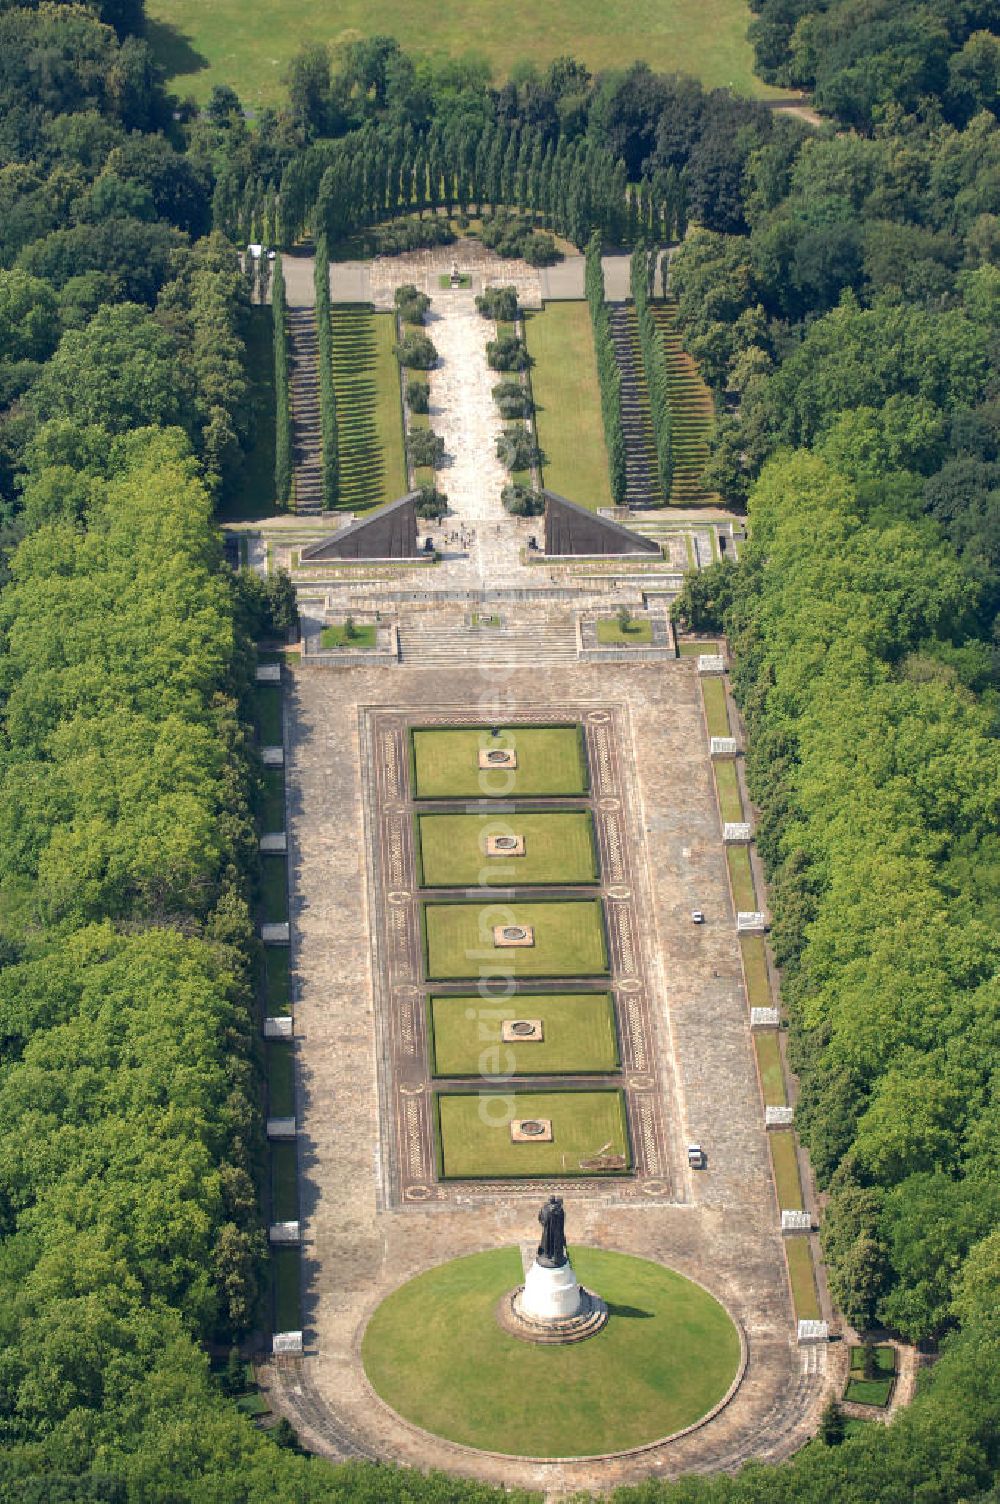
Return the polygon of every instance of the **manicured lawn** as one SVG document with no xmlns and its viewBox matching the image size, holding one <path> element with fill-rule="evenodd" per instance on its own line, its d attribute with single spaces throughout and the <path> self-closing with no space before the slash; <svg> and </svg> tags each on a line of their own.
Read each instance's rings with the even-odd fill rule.
<svg viewBox="0 0 1000 1504">
<path fill-rule="evenodd" d="M 717 786 L 722 823 L 740 823 L 743 819 L 743 807 L 737 772 L 734 759 L 717 759 L 713 763 L 713 770 Z"/>
<path fill-rule="evenodd" d="M 407 491 L 407 476 L 403 443 L 402 412 L 398 365 L 392 349 L 396 339 L 395 319 L 390 313 L 377 313 L 357 305 L 335 305 L 332 311 L 333 369 L 337 406 L 340 471 L 339 506 L 360 513 L 399 498 Z"/>
<path fill-rule="evenodd" d="M 609 994 L 520 994 L 507 1001 L 494 1001 L 475 995 L 430 998 L 433 1075 L 449 1077 L 612 1072 L 620 1068 L 613 1005 Z M 512 1019 L 540 1019 L 543 1026 L 543 1039 L 533 1043 L 501 1042 L 501 1022 Z"/>
<path fill-rule="evenodd" d="M 812 1256 L 809 1241 L 805 1236 L 790 1236 L 784 1238 L 784 1249 L 788 1265 L 790 1285 L 796 1320 L 820 1320 L 822 1314 L 817 1294 Z"/>
<path fill-rule="evenodd" d="M 616 1089 L 594 1090 L 491 1092 L 483 1091 L 435 1095 L 442 1173 L 445 1179 L 515 1178 L 627 1173 L 631 1161 L 623 1094 Z M 551 1142 L 512 1142 L 509 1125 L 512 1119 L 550 1119 L 553 1137 Z M 617 1167 L 601 1168 L 602 1156 L 617 1158 Z"/>
<path fill-rule="evenodd" d="M 726 854 L 735 906 L 738 911 L 756 911 L 757 903 L 748 851 L 746 847 L 730 845 L 726 849 Z"/>
<path fill-rule="evenodd" d="M 765 1106 L 787 1106 L 787 1097 L 783 1075 L 777 1031 L 759 1031 L 754 1034 L 754 1041 Z"/>
<path fill-rule="evenodd" d="M 647 618 L 634 618 L 624 631 L 617 620 L 617 616 L 598 618 L 596 631 L 597 641 L 600 645 L 639 645 L 652 643 L 652 622 Z"/>
<path fill-rule="evenodd" d="M 580 728 L 573 726 L 500 727 L 500 736 L 493 738 L 488 727 L 414 730 L 412 735 L 415 775 L 415 798 L 508 798 L 520 795 L 579 795 L 586 792 L 587 780 L 582 750 Z M 517 768 L 481 769 L 478 764 L 480 750 L 513 749 L 517 759 Z"/>
<path fill-rule="evenodd" d="M 543 73 L 546 62 L 570 52 L 593 71 L 626 67 L 639 55 L 655 70 L 690 72 L 710 87 L 731 85 L 749 96 L 778 94 L 754 76 L 752 51 L 745 37 L 751 16 L 743 0 L 713 0 L 708 9 L 692 0 L 672 0 L 668 5 L 618 0 L 603 6 L 596 0 L 556 0 L 544 9 L 520 0 L 501 8 L 470 0 L 448 7 L 429 7 L 414 0 L 345 0 L 336 8 L 310 0 L 289 0 L 280 7 L 268 0 L 251 9 L 229 0 L 148 0 L 146 35 L 175 92 L 205 104 L 214 84 L 232 84 L 245 105 L 280 104 L 287 98 L 283 80 L 290 60 L 304 44 L 339 44 L 378 33 L 397 37 L 407 52 L 465 56 L 473 48 L 503 78 L 515 63 L 530 57 Z"/>
<path fill-rule="evenodd" d="M 860 1404 L 882 1407 L 888 1404 L 893 1388 L 895 1372 L 895 1352 L 892 1347 L 882 1345 L 874 1348 L 875 1376 L 869 1380 L 864 1377 L 864 1349 L 853 1345 L 850 1350 L 850 1376 L 844 1394 L 844 1399 Z"/>
<path fill-rule="evenodd" d="M 704 655 L 718 654 L 720 650 L 720 644 L 716 642 L 710 642 L 694 640 L 685 640 L 678 644 L 679 656 L 683 658 Z"/>
<path fill-rule="evenodd" d="M 293 1141 L 274 1143 L 270 1144 L 272 1184 L 272 1220 L 277 1221 L 296 1220 L 298 1215 L 297 1170 L 296 1147 Z"/>
<path fill-rule="evenodd" d="M 731 733 L 724 680 L 718 676 L 706 676 L 701 679 L 701 687 L 704 700 L 707 728 L 709 736 L 728 737 Z"/>
<path fill-rule="evenodd" d="M 238 1397 L 235 1401 L 236 1408 L 242 1413 L 254 1417 L 258 1417 L 270 1413 L 270 1408 L 264 1396 L 258 1391 L 254 1391 Z"/>
<path fill-rule="evenodd" d="M 424 905 L 427 977 L 440 980 L 491 977 L 581 977 L 606 975 L 608 968 L 602 906 L 600 900 L 501 903 L 485 902 Z M 493 928 L 498 924 L 534 927 L 534 944 L 529 947 L 499 947 L 494 944 Z"/>
<path fill-rule="evenodd" d="M 479 885 L 500 887 L 524 884 L 570 884 L 594 882 L 598 874 L 592 818 L 587 811 L 539 813 L 424 815 L 416 817 L 424 886 L 432 887 L 471 886 Z M 513 857 L 495 857 L 485 855 L 489 836 L 523 836 L 524 855 Z"/>
<path fill-rule="evenodd" d="M 393 1293 L 375 1312 L 362 1339 L 362 1358 L 370 1381 L 389 1405 L 418 1425 L 466 1445 L 540 1456 L 567 1456 L 625 1449 L 665 1436 L 695 1421 L 723 1397 L 736 1375 L 740 1354 L 738 1334 L 725 1310 L 705 1291 L 662 1265 L 596 1249 L 571 1247 L 574 1270 L 583 1283 L 606 1299 L 612 1315 L 603 1331 L 582 1343 L 546 1346 L 524 1342 L 502 1331 L 493 1317 L 499 1297 L 523 1281 L 520 1250 L 509 1246 L 460 1259 L 425 1272 Z"/>
<path fill-rule="evenodd" d="M 284 773 L 283 768 L 268 768 L 263 771 L 262 782 L 261 821 L 263 830 L 267 832 L 277 832 L 285 829 Z"/>
<path fill-rule="evenodd" d="M 286 1247 L 273 1250 L 271 1254 L 273 1274 L 274 1300 L 274 1331 L 295 1331 L 301 1329 L 301 1256 L 297 1247 Z"/>
<path fill-rule="evenodd" d="M 258 735 L 261 745 L 281 745 L 283 737 L 282 726 L 282 690 L 280 686 L 257 685 L 255 689 L 255 707 Z"/>
<path fill-rule="evenodd" d="M 894 1376 L 896 1370 L 895 1349 L 888 1345 L 875 1345 L 874 1350 L 875 1369 L 880 1377 Z M 852 1345 L 849 1350 L 849 1366 L 852 1377 L 856 1377 L 864 1373 L 865 1352 L 862 1346 Z"/>
<path fill-rule="evenodd" d="M 272 1015 L 289 1013 L 291 1000 L 289 951 L 287 947 L 263 947 L 264 991 L 267 1013 Z"/>
<path fill-rule="evenodd" d="M 226 487 L 218 513 L 219 521 L 255 520 L 281 514 L 274 501 L 275 422 L 273 336 L 270 305 L 259 305 L 248 308 L 245 316 L 246 368 L 250 383 L 249 399 L 254 413 L 254 438 L 237 479 Z"/>
<path fill-rule="evenodd" d="M 740 936 L 740 941 L 748 998 L 748 1004 L 751 1008 L 758 1007 L 766 1008 L 774 1005 L 770 989 L 767 967 L 765 946 L 763 936 Z"/>
<path fill-rule="evenodd" d="M 287 922 L 289 916 L 287 886 L 287 864 L 286 857 L 281 855 L 265 855 L 261 860 L 260 908 L 264 922 Z"/>
<path fill-rule="evenodd" d="M 541 312 L 525 315 L 525 337 L 532 360 L 531 382 L 537 416 L 538 443 L 544 455 L 543 485 L 579 504 L 593 509 L 612 506 L 590 315 L 586 302 L 567 301 L 548 304 Z"/>
<path fill-rule="evenodd" d="M 803 1210 L 803 1200 L 797 1160 L 795 1136 L 793 1131 L 784 1129 L 769 1132 L 767 1136 L 770 1149 L 780 1210 Z"/>
<path fill-rule="evenodd" d="M 293 1051 L 289 1042 L 272 1042 L 267 1045 L 266 1050 L 268 1081 L 268 1105 L 269 1117 L 292 1117 L 295 1111 L 294 1094 L 294 1066 Z"/>
<path fill-rule="evenodd" d="M 374 624 L 356 624 L 350 636 L 347 634 L 346 625 L 342 623 L 322 627 L 320 634 L 320 645 L 323 649 L 346 648 L 354 649 L 374 648 L 376 644 L 376 628 Z"/>
</svg>

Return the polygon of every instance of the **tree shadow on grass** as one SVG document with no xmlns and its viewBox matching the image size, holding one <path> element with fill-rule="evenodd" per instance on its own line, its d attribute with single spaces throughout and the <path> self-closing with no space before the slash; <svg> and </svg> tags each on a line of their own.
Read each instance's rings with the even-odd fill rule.
<svg viewBox="0 0 1000 1504">
<path fill-rule="evenodd" d="M 145 38 L 148 42 L 158 63 L 163 67 L 168 79 L 197 73 L 210 67 L 210 61 L 195 49 L 186 35 L 173 25 L 147 16 L 145 24 Z"/>
<path fill-rule="evenodd" d="M 607 1308 L 610 1316 L 638 1319 L 651 1319 L 655 1313 L 632 1306 L 608 1301 Z"/>
</svg>

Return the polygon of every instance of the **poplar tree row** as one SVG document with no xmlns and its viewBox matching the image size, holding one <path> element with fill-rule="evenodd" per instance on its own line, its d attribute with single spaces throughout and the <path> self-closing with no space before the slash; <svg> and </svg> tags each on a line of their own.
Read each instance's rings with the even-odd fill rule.
<svg viewBox="0 0 1000 1504">
<path fill-rule="evenodd" d="M 275 426 L 275 497 L 278 505 L 287 505 L 290 499 L 292 484 L 292 422 L 287 340 L 285 288 L 280 254 L 274 258 L 272 280 L 272 315 L 274 350 Z"/>
<path fill-rule="evenodd" d="M 613 344 L 610 317 L 605 299 L 605 289 L 601 255 L 601 240 L 599 232 L 595 230 L 586 246 L 585 289 L 593 326 L 594 344 L 600 392 L 602 418 L 608 459 L 611 495 L 616 505 L 624 504 L 626 497 L 626 453 L 622 418 L 621 375 Z"/>
<path fill-rule="evenodd" d="M 318 345 L 318 363 L 322 452 L 322 485 L 324 509 L 330 510 L 337 505 L 339 493 L 339 445 L 335 391 L 333 375 L 333 346 L 329 281 L 329 259 L 328 244 L 325 233 L 317 234 L 314 264 Z"/>
<path fill-rule="evenodd" d="M 664 500 L 669 502 L 673 473 L 672 426 L 666 353 L 661 334 L 649 305 L 649 301 L 659 253 L 655 251 L 648 253 L 641 244 L 634 251 L 631 260 L 631 289 L 636 311 L 640 348 L 649 398 L 652 427 L 657 455 L 658 474 Z"/>
</svg>

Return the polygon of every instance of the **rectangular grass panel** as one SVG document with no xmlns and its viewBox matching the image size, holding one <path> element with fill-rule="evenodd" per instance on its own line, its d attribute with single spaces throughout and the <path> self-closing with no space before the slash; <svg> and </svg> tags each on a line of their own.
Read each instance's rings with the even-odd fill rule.
<svg viewBox="0 0 1000 1504">
<path fill-rule="evenodd" d="M 701 679 L 701 686 L 704 702 L 708 735 L 715 737 L 727 737 L 731 735 L 731 731 L 724 680 L 717 676 L 707 676 Z"/>
<path fill-rule="evenodd" d="M 791 1130 L 770 1131 L 767 1136 L 770 1149 L 779 1206 L 780 1210 L 803 1210 L 803 1199 L 797 1159 L 795 1133 Z"/>
<path fill-rule="evenodd" d="M 739 939 L 747 990 L 749 1007 L 772 1007 L 773 1003 L 768 976 L 765 946 L 763 937 L 759 935 L 741 935 Z"/>
<path fill-rule="evenodd" d="M 282 723 L 282 689 L 280 685 L 265 685 L 255 685 L 254 694 L 258 737 L 261 745 L 281 745 L 283 740 Z"/>
<path fill-rule="evenodd" d="M 273 1015 L 289 1013 L 291 1004 L 290 965 L 289 948 L 270 946 L 263 948 L 263 975 L 262 982 L 266 1013 Z"/>
<path fill-rule="evenodd" d="M 398 365 L 393 350 L 396 338 L 395 319 L 390 313 L 374 313 L 369 307 L 335 304 L 331 312 L 333 341 L 333 373 L 336 398 L 340 470 L 338 506 L 360 513 L 395 500 L 407 491 L 407 477 L 403 443 L 402 410 Z"/>
<path fill-rule="evenodd" d="M 753 1039 L 765 1106 L 787 1106 L 787 1096 L 781 1062 L 777 1031 L 767 1030 L 754 1033 Z"/>
<path fill-rule="evenodd" d="M 268 1079 L 268 1116 L 279 1118 L 293 1117 L 295 1113 L 293 1050 L 290 1043 L 270 1043 L 266 1048 Z"/>
<path fill-rule="evenodd" d="M 737 911 L 751 912 L 757 910 L 757 900 L 748 850 L 746 846 L 729 845 L 726 849 L 726 856 L 732 890 L 734 906 Z"/>
<path fill-rule="evenodd" d="M 284 772 L 282 768 L 269 768 L 264 770 L 262 775 L 261 828 L 266 832 L 285 830 Z"/>
<path fill-rule="evenodd" d="M 823 1318 L 816 1290 L 814 1269 L 809 1239 L 805 1237 L 786 1237 L 783 1241 L 788 1268 L 791 1293 L 796 1320 L 818 1320 Z"/>
<path fill-rule="evenodd" d="M 608 959 L 601 900 L 578 900 L 501 903 L 487 901 L 425 904 L 423 909 L 426 973 L 430 980 L 476 980 L 489 977 L 583 977 L 607 975 Z M 494 925 L 515 925 L 534 929 L 534 945 L 524 947 L 501 947 L 494 944 Z"/>
<path fill-rule="evenodd" d="M 294 1141 L 273 1143 L 269 1145 L 271 1164 L 271 1212 L 273 1221 L 295 1221 L 299 1215 L 297 1183 L 297 1168 L 296 1145 Z"/>
<path fill-rule="evenodd" d="M 302 1325 L 300 1280 L 301 1276 L 301 1256 L 298 1248 L 280 1248 L 272 1250 L 271 1257 L 273 1276 L 274 1304 L 274 1330 L 279 1332 L 300 1330 Z"/>
<path fill-rule="evenodd" d="M 590 312 L 585 301 L 562 301 L 547 304 L 542 311 L 529 314 L 525 320 L 525 338 L 532 361 L 531 377 L 539 445 L 543 453 L 543 485 L 581 505 L 595 509 L 612 505 Z"/>
<path fill-rule="evenodd" d="M 620 1065 L 613 1003 L 609 994 L 519 994 L 502 1002 L 472 994 L 461 996 L 431 996 L 429 1005 L 432 1074 L 439 1077 L 547 1075 L 617 1072 Z M 520 1019 L 541 1020 L 543 1036 L 539 1042 L 514 1043 L 501 1041 L 503 1021 Z"/>
<path fill-rule="evenodd" d="M 628 1173 L 631 1161 L 624 1097 L 618 1089 L 587 1091 L 437 1093 L 435 1101 L 440 1173 L 446 1179 L 534 1178 Z M 553 1141 L 513 1143 L 509 1126 L 512 1118 L 551 1120 Z M 616 1170 L 600 1169 L 604 1156 L 620 1156 L 625 1163 Z"/>
<path fill-rule="evenodd" d="M 289 915 L 287 884 L 287 860 L 284 855 L 272 854 L 261 857 L 260 911 L 264 922 L 287 922 Z"/>
<path fill-rule="evenodd" d="M 558 795 L 583 795 L 587 788 L 587 774 L 582 747 L 582 729 L 577 725 L 498 727 L 499 736 L 493 737 L 489 726 L 458 728 L 416 728 L 411 732 L 415 797 L 421 799 L 513 798 L 519 796 Z M 518 761 L 514 769 L 479 768 L 480 750 L 512 748 Z"/>
<path fill-rule="evenodd" d="M 539 884 L 584 884 L 596 881 L 597 868 L 593 823 L 588 811 L 420 815 L 416 819 L 423 885 L 430 887 L 512 886 Z M 525 854 L 518 856 L 487 856 L 489 837 L 523 836 Z"/>
<path fill-rule="evenodd" d="M 741 823 L 744 818 L 743 807 L 735 761 L 731 759 L 718 759 L 712 765 L 717 787 L 722 823 Z"/>
</svg>

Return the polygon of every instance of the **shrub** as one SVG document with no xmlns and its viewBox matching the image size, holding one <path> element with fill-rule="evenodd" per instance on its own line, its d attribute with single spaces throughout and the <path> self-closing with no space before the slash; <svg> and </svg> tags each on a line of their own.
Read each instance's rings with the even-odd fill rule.
<svg viewBox="0 0 1000 1504">
<path fill-rule="evenodd" d="M 511 515 L 528 517 L 540 515 L 544 512 L 545 502 L 542 492 L 510 482 L 504 487 L 501 494 L 501 500 L 504 507 Z"/>
<path fill-rule="evenodd" d="M 423 414 L 429 412 L 429 387 L 425 381 L 411 378 L 407 381 L 406 390 L 407 404 L 412 412 Z"/>
<path fill-rule="evenodd" d="M 404 322 L 413 325 L 423 325 L 431 300 L 425 293 L 421 292 L 412 284 L 405 284 L 395 290 L 395 305 L 397 312 Z"/>
<path fill-rule="evenodd" d="M 528 219 L 502 212 L 484 223 L 482 234 L 483 243 L 506 259 L 521 257 L 534 266 L 549 265 L 563 258 L 550 234 L 535 231 Z"/>
<path fill-rule="evenodd" d="M 445 514 L 448 508 L 447 496 L 432 485 L 425 485 L 419 489 L 419 496 L 415 504 L 415 512 L 418 517 L 429 520 L 438 520 Z"/>
<path fill-rule="evenodd" d="M 563 254 L 558 248 L 553 237 L 548 233 L 533 231 L 523 243 L 522 256 L 531 265 L 535 267 L 550 266 L 563 259 Z"/>
<path fill-rule="evenodd" d="M 498 434 L 496 442 L 496 450 L 497 456 L 509 471 L 527 470 L 540 463 L 541 456 L 532 436 L 523 428 L 513 428 Z"/>
<path fill-rule="evenodd" d="M 292 425 L 287 345 L 285 292 L 281 256 L 275 258 L 272 282 L 272 310 L 275 400 L 275 497 L 278 505 L 287 505 L 291 495 L 292 479 Z"/>
<path fill-rule="evenodd" d="M 669 381 L 666 354 L 663 341 L 649 305 L 649 290 L 657 254 L 655 250 L 649 258 L 640 244 L 631 257 L 631 288 L 635 305 L 640 346 L 650 404 L 651 420 L 657 454 L 658 471 L 664 501 L 669 501 L 673 472 L 672 422 L 669 401 Z"/>
<path fill-rule="evenodd" d="M 407 449 L 412 463 L 417 466 L 428 466 L 435 469 L 439 466 L 444 453 L 444 441 L 429 428 L 411 429 L 407 436 Z"/>
<path fill-rule="evenodd" d="M 368 253 L 389 255 L 451 243 L 456 238 L 447 221 L 434 217 L 425 220 L 407 219 L 376 228 L 365 240 L 365 246 Z"/>
<path fill-rule="evenodd" d="M 595 231 L 587 246 L 585 280 L 586 294 L 592 321 L 605 438 L 608 457 L 610 490 L 615 503 L 621 505 L 626 499 L 626 476 L 625 447 L 621 405 L 621 376 L 614 350 L 607 306 L 601 257 L 600 233 Z"/>
<path fill-rule="evenodd" d="M 500 322 L 512 322 L 516 319 L 518 308 L 516 288 L 512 286 L 490 287 L 476 297 L 476 306 L 481 316 Z"/>
<path fill-rule="evenodd" d="M 431 369 L 438 359 L 437 351 L 432 341 L 424 334 L 413 333 L 406 336 L 393 348 L 400 364 L 407 368 L 426 370 Z"/>
<path fill-rule="evenodd" d="M 492 394 L 503 417 L 509 419 L 530 417 L 533 412 L 533 403 L 528 388 L 515 380 L 502 382 L 494 386 Z"/>
<path fill-rule="evenodd" d="M 529 363 L 528 355 L 522 340 L 514 336 L 506 335 L 488 342 L 486 347 L 488 363 L 492 369 L 502 371 L 525 370 Z"/>
</svg>

